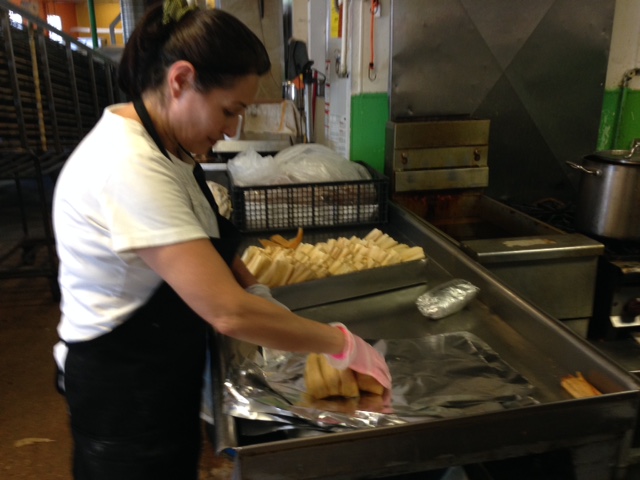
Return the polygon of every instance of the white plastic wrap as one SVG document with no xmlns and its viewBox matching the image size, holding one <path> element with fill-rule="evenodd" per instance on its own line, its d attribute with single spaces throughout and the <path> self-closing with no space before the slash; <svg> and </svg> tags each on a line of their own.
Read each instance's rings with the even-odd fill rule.
<svg viewBox="0 0 640 480">
<path fill-rule="evenodd" d="M 300 144 L 282 150 L 274 157 L 269 156 L 263 157 L 251 149 L 241 153 L 228 162 L 228 169 L 233 177 L 234 184 L 241 187 L 254 186 L 335 182 L 369 180 L 371 176 L 365 167 L 359 164 L 348 160 L 329 148 L 319 144 Z"/>
<path fill-rule="evenodd" d="M 227 163 L 227 170 L 233 175 L 234 184 L 238 186 L 271 185 L 289 183 L 288 179 L 284 176 L 280 172 L 276 162 L 272 156 L 262 156 L 256 152 L 253 148 L 249 148 L 239 154 Z"/>
<path fill-rule="evenodd" d="M 328 147 L 318 144 L 300 144 L 288 148 L 281 151 L 274 157 L 281 172 L 289 178 L 292 183 L 314 183 L 361 180 L 367 180 L 372 178 L 364 166 L 350 161 Z"/>
</svg>

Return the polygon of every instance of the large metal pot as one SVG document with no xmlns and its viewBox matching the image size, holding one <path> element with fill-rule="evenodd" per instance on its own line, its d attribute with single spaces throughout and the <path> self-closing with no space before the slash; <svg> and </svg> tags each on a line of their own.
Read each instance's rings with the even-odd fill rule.
<svg viewBox="0 0 640 480">
<path fill-rule="evenodd" d="M 640 240 L 640 150 L 635 147 L 631 150 L 615 150 L 599 152 L 585 157 L 581 165 L 571 162 L 566 162 L 569 166 L 582 172 L 580 184 L 575 222 L 576 228 L 586 233 L 606 238 L 629 241 Z"/>
</svg>

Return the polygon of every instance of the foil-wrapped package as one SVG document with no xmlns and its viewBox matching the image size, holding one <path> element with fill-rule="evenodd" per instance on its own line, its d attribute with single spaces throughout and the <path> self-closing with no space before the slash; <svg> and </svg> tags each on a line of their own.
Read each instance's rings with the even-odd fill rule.
<svg viewBox="0 0 640 480">
<path fill-rule="evenodd" d="M 415 302 L 421 314 L 432 319 L 440 319 L 459 311 L 475 298 L 480 289 L 464 279 L 454 279 L 436 287 L 419 296 Z"/>
</svg>

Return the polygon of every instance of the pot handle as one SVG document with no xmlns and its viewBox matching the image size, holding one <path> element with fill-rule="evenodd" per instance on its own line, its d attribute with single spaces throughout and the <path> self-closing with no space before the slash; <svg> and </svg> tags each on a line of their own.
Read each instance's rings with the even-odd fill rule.
<svg viewBox="0 0 640 480">
<path fill-rule="evenodd" d="M 637 152 L 640 148 L 640 139 L 634 139 L 633 144 L 632 142 L 632 147 L 628 154 L 624 156 L 625 159 L 629 159 L 633 157 Z"/>
<path fill-rule="evenodd" d="M 567 161 L 565 163 L 572 168 L 580 171 L 590 175 L 601 176 L 602 174 L 602 170 L 596 169 L 588 169 L 580 165 L 573 162 Z"/>
</svg>

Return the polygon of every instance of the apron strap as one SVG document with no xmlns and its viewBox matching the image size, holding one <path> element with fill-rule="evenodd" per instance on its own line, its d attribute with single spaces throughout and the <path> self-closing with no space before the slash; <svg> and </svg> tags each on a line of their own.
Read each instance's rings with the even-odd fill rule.
<svg viewBox="0 0 640 480">
<path fill-rule="evenodd" d="M 133 105 L 136 112 L 140 118 L 143 125 L 158 147 L 163 154 L 167 159 L 171 160 L 168 153 L 163 144 L 155 128 L 148 112 L 141 98 L 138 98 L 133 101 Z"/>
<path fill-rule="evenodd" d="M 193 174 L 199 186 L 212 208 L 218 219 L 222 218 L 221 217 L 217 203 L 210 189 L 206 183 L 206 179 L 204 170 L 200 164 L 196 162 L 194 167 Z"/>
</svg>

